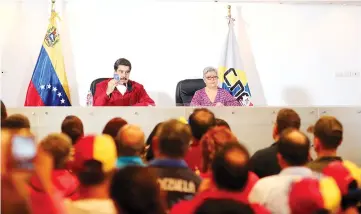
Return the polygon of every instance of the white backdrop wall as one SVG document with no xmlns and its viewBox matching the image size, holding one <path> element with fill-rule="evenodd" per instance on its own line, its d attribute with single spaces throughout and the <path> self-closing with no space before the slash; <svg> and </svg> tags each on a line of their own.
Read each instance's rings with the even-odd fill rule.
<svg viewBox="0 0 361 214">
<path fill-rule="evenodd" d="M 176 82 L 186 78 L 200 78 L 203 68 L 210 65 L 217 66 L 227 31 L 227 24 L 225 18 L 227 11 L 225 3 L 202 2 L 169 2 L 109 0 L 80 0 L 62 1 L 58 0 L 56 7 L 62 19 L 60 23 L 66 68 L 70 85 L 73 106 L 84 106 L 87 92 L 91 81 L 99 77 L 112 76 L 113 64 L 117 58 L 127 57 L 133 64 L 131 78 L 143 84 L 159 106 L 174 106 L 174 97 Z M 336 77 L 335 73 L 346 72 L 361 72 L 361 7 L 349 5 L 301 5 L 254 3 L 233 4 L 232 14 L 236 20 L 236 30 L 241 53 L 254 101 L 258 105 L 280 106 L 286 105 L 361 105 L 361 77 Z M 50 11 L 49 0 L 33 0 L 11 1 L 0 0 L 0 17 L 1 97 L 9 107 L 23 107 L 27 87 L 37 59 L 48 22 Z"/>
</svg>

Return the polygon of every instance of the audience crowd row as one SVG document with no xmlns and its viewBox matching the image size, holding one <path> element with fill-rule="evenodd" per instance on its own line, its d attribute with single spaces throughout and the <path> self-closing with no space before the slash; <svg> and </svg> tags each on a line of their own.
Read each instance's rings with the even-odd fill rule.
<svg viewBox="0 0 361 214">
<path fill-rule="evenodd" d="M 322 116 L 308 131 L 313 133 L 313 140 L 300 130 L 301 120 L 297 112 L 289 108 L 281 109 L 278 113 L 272 134 L 274 141 L 270 146 L 259 150 L 251 156 L 245 145 L 236 136 L 227 122 L 217 117 L 208 108 L 196 108 L 187 120 L 171 119 L 158 123 L 147 138 L 141 128 L 135 124 L 130 124 L 124 119 L 117 117 L 110 120 L 99 135 L 87 135 L 82 120 L 75 115 L 67 116 L 59 126 L 59 133 L 51 133 L 36 143 L 36 155 L 27 168 L 23 166 L 18 166 L 12 155 L 12 140 L 19 136 L 26 137 L 33 136 L 29 119 L 21 114 L 7 115 L 6 106 L 1 102 L 1 213 L 78 214 L 207 214 L 319 214 L 324 213 L 349 214 L 360 213 L 361 191 L 361 168 L 344 157 L 338 156 L 337 151 L 343 142 L 343 126 L 337 118 L 330 116 Z M 318 157 L 310 157 L 311 150 L 315 151 Z"/>
</svg>

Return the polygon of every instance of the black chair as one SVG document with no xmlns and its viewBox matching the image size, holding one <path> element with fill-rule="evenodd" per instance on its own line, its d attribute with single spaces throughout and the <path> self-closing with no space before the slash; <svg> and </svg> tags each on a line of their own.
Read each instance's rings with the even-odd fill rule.
<svg viewBox="0 0 361 214">
<path fill-rule="evenodd" d="M 93 96 L 95 95 L 96 85 L 97 84 L 102 81 L 107 80 L 105 79 L 110 79 L 108 78 L 99 78 L 94 80 L 93 80 L 90 86 L 90 90 Z"/>
<path fill-rule="evenodd" d="M 203 79 L 186 79 L 179 82 L 178 83 L 176 87 L 175 99 L 176 101 L 176 106 L 189 106 L 190 102 L 191 102 L 192 98 L 196 91 L 205 87 L 205 84 Z"/>
</svg>

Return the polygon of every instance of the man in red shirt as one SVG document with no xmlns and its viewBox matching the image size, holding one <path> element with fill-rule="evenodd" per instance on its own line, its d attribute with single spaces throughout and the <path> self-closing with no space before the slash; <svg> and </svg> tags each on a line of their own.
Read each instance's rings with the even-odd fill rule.
<svg viewBox="0 0 361 214">
<path fill-rule="evenodd" d="M 149 96 L 142 85 L 136 82 L 129 79 L 131 68 L 131 64 L 128 60 L 124 58 L 120 58 L 115 62 L 114 67 L 114 78 L 105 80 L 97 84 L 94 97 L 94 106 L 154 106 L 155 104 L 153 100 Z"/>
<path fill-rule="evenodd" d="M 199 173 L 201 169 L 202 155 L 201 147 L 199 142 L 205 133 L 212 127 L 216 125 L 216 119 L 214 113 L 209 110 L 205 108 L 198 108 L 193 111 L 193 112 L 189 117 L 189 124 L 192 132 L 193 138 L 192 143 L 189 148 L 185 158 L 185 160 L 190 168 L 197 173 Z"/>
</svg>

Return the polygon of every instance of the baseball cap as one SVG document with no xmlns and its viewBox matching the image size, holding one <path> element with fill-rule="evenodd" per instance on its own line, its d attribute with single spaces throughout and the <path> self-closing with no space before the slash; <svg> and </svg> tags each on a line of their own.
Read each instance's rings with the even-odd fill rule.
<svg viewBox="0 0 361 214">
<path fill-rule="evenodd" d="M 334 117 L 332 116 L 321 116 L 323 117 L 319 118 L 315 124 L 308 127 L 307 131 L 316 135 L 323 135 L 323 133 L 327 134 L 328 135 L 337 134 L 341 134 L 341 136 L 343 132 L 343 128 L 341 122 Z"/>
<path fill-rule="evenodd" d="M 101 135 L 89 135 L 85 136 L 78 140 L 74 147 L 75 151 L 74 158 L 73 167 L 77 170 L 81 171 L 83 167 L 85 162 L 89 160 L 94 160 L 99 161 L 102 165 L 103 172 L 106 173 L 111 171 L 116 168 L 117 152 L 115 143 L 113 139 L 110 135 L 105 134 Z"/>
<path fill-rule="evenodd" d="M 327 210 L 333 213 L 340 209 L 341 199 L 341 193 L 334 179 L 325 175 L 324 177 L 318 178 L 312 177 L 302 178 L 293 182 L 290 189 L 289 196 L 289 203 L 290 213 L 297 214 L 314 213 L 321 210 Z"/>
<path fill-rule="evenodd" d="M 350 189 L 350 185 L 354 180 L 356 183 L 357 187 L 355 186 L 354 188 L 360 188 L 361 186 L 361 169 L 355 164 L 350 161 L 346 160 L 342 160 L 344 161 L 334 161 L 327 165 L 323 170 L 323 174 L 334 178 L 334 179 L 338 185 L 341 191 L 342 195 L 344 195 L 348 193 Z"/>
</svg>

